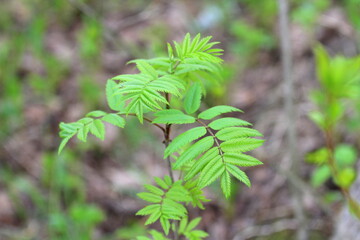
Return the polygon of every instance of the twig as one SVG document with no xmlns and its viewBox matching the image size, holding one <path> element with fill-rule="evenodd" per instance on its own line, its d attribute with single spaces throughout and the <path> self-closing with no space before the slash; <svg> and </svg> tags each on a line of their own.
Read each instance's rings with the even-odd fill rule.
<svg viewBox="0 0 360 240">
<path fill-rule="evenodd" d="M 162 130 L 163 133 L 165 133 L 166 129 L 160 125 L 152 122 L 152 120 L 145 117 L 143 117 L 144 120 L 152 124 Z M 126 114 L 132 116 L 137 116 L 136 114 L 128 113 L 130 114 Z M 119 114 L 120 115 L 127 115 L 125 114 L 121 114 L 123 113 Z"/>
</svg>

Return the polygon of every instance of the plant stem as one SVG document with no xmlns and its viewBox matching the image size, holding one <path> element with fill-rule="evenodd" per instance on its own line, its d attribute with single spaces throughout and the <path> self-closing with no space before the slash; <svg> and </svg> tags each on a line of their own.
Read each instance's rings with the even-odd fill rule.
<svg viewBox="0 0 360 240">
<path fill-rule="evenodd" d="M 160 125 L 155 123 L 152 123 L 152 120 L 145 117 L 143 117 L 144 120 L 152 124 L 162 130 L 163 133 L 165 133 L 166 129 Z M 137 116 L 136 114 L 130 113 L 126 115 L 128 115 L 133 116 Z M 126 114 L 118 114 L 120 115 L 124 115 Z"/>
<path fill-rule="evenodd" d="M 167 124 L 165 125 L 164 134 L 164 140 L 165 148 L 167 148 L 171 141 L 170 136 L 171 128 L 171 124 Z M 171 160 L 169 155 L 167 158 L 168 168 L 169 174 L 173 182 L 175 181 L 171 165 Z M 169 93 L 165 93 L 165 97 L 167 101 L 169 104 L 170 98 L 170 97 Z M 170 105 L 168 104 L 166 105 L 166 109 L 170 109 Z"/>
<path fill-rule="evenodd" d="M 339 172 L 336 166 L 335 157 L 334 158 L 335 152 L 335 148 L 334 131 L 332 126 L 331 126 L 326 130 L 325 131 L 325 135 L 326 147 L 328 151 L 328 164 L 330 167 L 334 180 L 336 180 L 339 175 Z M 342 194 L 350 206 L 352 204 L 358 204 L 358 202 L 352 197 L 350 192 L 349 189 L 343 187 L 339 185 L 337 185 L 340 189 Z M 358 214 L 355 215 L 359 218 Z"/>
<path fill-rule="evenodd" d="M 170 137 L 171 129 L 171 124 L 167 124 L 165 125 L 164 138 L 164 142 L 165 148 L 167 148 L 171 141 Z M 171 164 L 171 159 L 169 155 L 166 159 L 167 161 L 168 167 L 168 171 L 172 182 L 175 182 L 175 180 Z M 174 235 L 174 240 L 179 240 L 178 229 L 178 224 L 176 221 L 172 221 L 172 222 L 174 225 L 173 233 Z M 169 93 L 165 93 L 165 97 L 168 103 L 169 103 L 170 101 L 170 97 Z M 170 109 L 170 105 L 168 104 L 166 105 L 166 109 Z"/>
<path fill-rule="evenodd" d="M 217 137 L 215 135 L 211 130 L 208 125 L 201 121 L 202 120 L 197 119 L 196 121 L 205 127 L 207 131 L 214 139 L 214 141 L 219 151 L 219 156 L 220 154 L 223 163 L 225 162 L 224 158 L 224 154 L 220 146 L 220 144 Z"/>
</svg>

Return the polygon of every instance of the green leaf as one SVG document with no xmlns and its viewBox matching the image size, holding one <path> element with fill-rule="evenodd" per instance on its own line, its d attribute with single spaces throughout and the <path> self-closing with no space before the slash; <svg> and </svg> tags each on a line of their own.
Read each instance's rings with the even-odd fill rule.
<svg viewBox="0 0 360 240">
<path fill-rule="evenodd" d="M 184 186 L 186 188 L 191 199 L 191 201 L 190 201 L 193 207 L 196 207 L 200 209 L 204 210 L 205 208 L 203 204 L 205 202 L 209 202 L 210 200 L 205 197 L 202 190 L 198 187 L 197 182 L 198 182 L 197 179 L 195 180 L 191 180 L 186 182 Z"/>
<path fill-rule="evenodd" d="M 226 171 L 224 171 L 224 172 L 221 176 L 220 182 L 221 184 L 221 188 L 226 198 L 229 198 L 231 194 L 231 178 L 230 174 Z"/>
<path fill-rule="evenodd" d="M 149 217 L 145 223 L 145 225 L 147 225 L 151 224 L 155 222 L 159 219 L 161 215 L 161 212 L 160 207 L 159 209 L 152 213 Z"/>
<path fill-rule="evenodd" d="M 86 118 L 83 118 L 77 121 L 76 123 L 79 124 L 79 123 L 83 125 L 87 125 L 94 121 L 94 119 L 89 117 L 84 117 Z"/>
<path fill-rule="evenodd" d="M 156 117 L 153 121 L 153 123 L 174 124 L 184 124 L 193 123 L 197 120 L 193 117 L 185 114 L 179 110 L 173 109 L 166 109 L 168 110 L 163 110 L 155 113 L 154 116 Z"/>
<path fill-rule="evenodd" d="M 149 231 L 151 235 L 153 238 L 153 240 L 171 240 L 169 239 L 164 236 L 163 235 L 163 234 L 155 230 L 151 230 Z"/>
<path fill-rule="evenodd" d="M 185 57 L 189 51 L 187 50 L 189 50 L 191 38 L 189 33 L 187 33 L 184 38 L 182 45 L 182 51 L 181 56 Z"/>
<path fill-rule="evenodd" d="M 236 178 L 240 181 L 242 182 L 249 187 L 251 186 L 250 180 L 249 179 L 245 173 L 237 167 L 231 164 L 226 164 L 226 170 L 230 173 Z"/>
<path fill-rule="evenodd" d="M 328 165 L 323 165 L 321 166 L 316 168 L 313 172 L 311 178 L 311 183 L 314 187 L 318 187 L 325 183 L 331 176 L 331 171 Z"/>
<path fill-rule="evenodd" d="M 174 56 L 173 52 L 173 48 L 172 48 L 171 44 L 167 43 L 168 55 L 169 59 L 172 59 Z"/>
<path fill-rule="evenodd" d="M 316 124 L 317 124 L 319 128 L 324 129 L 326 125 L 325 117 L 324 117 L 323 113 L 322 113 L 318 111 L 313 111 L 308 114 L 310 119 Z"/>
<path fill-rule="evenodd" d="M 109 123 L 114 125 L 115 126 L 122 128 L 124 128 L 125 124 L 125 122 L 124 118 L 123 118 L 116 114 L 108 114 L 102 118 L 102 120 Z"/>
<path fill-rule="evenodd" d="M 84 124 L 82 123 L 77 122 L 71 123 L 67 123 L 61 122 L 59 126 L 60 128 L 59 136 L 62 138 L 63 138 L 61 142 L 59 148 L 58 153 L 59 155 L 69 140 L 76 134 L 78 130 L 84 126 Z"/>
<path fill-rule="evenodd" d="M 170 226 L 170 222 L 167 218 L 163 217 L 161 217 L 160 220 L 161 225 L 164 231 L 165 235 L 168 235 L 169 234 Z"/>
<path fill-rule="evenodd" d="M 149 202 L 156 203 L 160 203 L 162 201 L 162 197 L 158 195 L 151 193 L 145 192 L 141 192 L 143 193 L 138 193 L 137 196 L 143 200 Z"/>
<path fill-rule="evenodd" d="M 184 89 L 184 87 L 183 83 L 179 82 L 178 79 L 171 75 L 165 75 L 167 76 L 163 76 L 160 78 L 155 80 L 148 84 L 147 83 L 147 87 L 152 89 L 153 90 L 157 90 L 155 91 L 169 93 L 180 98 L 181 94 L 180 90 Z"/>
<path fill-rule="evenodd" d="M 214 139 L 211 135 L 200 140 L 191 146 L 182 153 L 175 163 L 173 167 L 174 169 L 178 169 L 179 168 L 188 162 L 194 159 L 202 153 L 206 151 L 212 147 L 214 143 Z"/>
<path fill-rule="evenodd" d="M 347 189 L 349 189 L 351 185 L 352 185 L 356 178 L 356 173 L 355 169 L 348 167 L 349 168 L 345 168 L 340 171 L 339 171 L 338 175 L 336 179 L 336 183 L 341 187 Z"/>
<path fill-rule="evenodd" d="M 183 147 L 187 144 L 193 141 L 198 139 L 206 134 L 206 132 L 207 132 L 205 127 L 195 127 L 179 135 L 175 138 L 172 141 L 169 145 L 165 150 L 164 154 L 164 158 L 168 157 L 171 154 L 177 151 Z"/>
<path fill-rule="evenodd" d="M 107 113 L 103 111 L 97 110 L 95 111 L 90 112 L 85 116 L 88 117 L 102 117 L 106 115 Z"/>
<path fill-rule="evenodd" d="M 225 141 L 237 138 L 246 137 L 261 137 L 263 136 L 261 133 L 254 129 L 242 127 L 228 127 L 230 128 L 226 128 L 222 129 L 216 133 L 216 137 L 221 140 L 224 141 Z"/>
<path fill-rule="evenodd" d="M 154 177 L 155 182 L 162 188 L 164 189 L 168 189 L 171 185 L 171 184 L 169 185 L 162 179 L 158 177 Z"/>
<path fill-rule="evenodd" d="M 185 218 L 181 219 L 180 224 L 179 222 L 178 234 L 180 234 L 180 235 L 184 233 L 185 232 L 185 228 L 186 228 L 188 222 L 188 218 L 187 217 L 183 217 Z"/>
<path fill-rule="evenodd" d="M 357 153 L 355 148 L 350 145 L 345 144 L 341 144 L 341 145 L 336 146 L 335 151 L 335 155 L 336 165 L 341 168 L 352 166 L 356 163 L 357 159 Z"/>
<path fill-rule="evenodd" d="M 61 122 L 60 125 L 60 136 L 62 136 L 62 133 L 64 137 L 70 135 L 68 134 L 76 133 L 77 130 L 83 126 L 83 124 L 81 123 L 75 122 L 71 123 L 67 123 Z"/>
<path fill-rule="evenodd" d="M 137 67 L 140 71 L 142 73 L 148 75 L 152 77 L 152 79 L 156 79 L 158 76 L 158 75 L 156 71 L 150 64 L 145 61 L 141 60 L 137 60 L 139 61 L 136 61 Z"/>
<path fill-rule="evenodd" d="M 58 153 L 59 154 L 60 154 L 66 145 L 68 141 L 72 138 L 73 135 L 69 135 L 68 137 L 63 138 L 59 146 Z"/>
<path fill-rule="evenodd" d="M 187 226 L 185 231 L 188 232 L 192 231 L 200 222 L 201 221 L 201 217 L 198 217 L 190 221 L 188 225 Z"/>
<path fill-rule="evenodd" d="M 150 81 L 152 79 L 149 79 L 149 75 L 143 74 L 123 74 L 112 78 L 112 80 L 117 80 L 125 82 L 132 82 L 138 84 L 142 83 L 146 83 Z M 118 85 L 119 90 L 120 89 L 124 87 L 124 83 L 122 83 Z M 118 91 L 114 92 L 117 93 L 118 93 Z"/>
<path fill-rule="evenodd" d="M 217 56 L 222 54 L 221 53 L 222 49 L 213 49 L 212 47 L 217 44 L 219 43 L 217 42 L 208 42 L 210 41 L 212 37 L 211 36 L 207 37 L 201 39 L 201 36 L 198 34 L 192 41 L 189 34 L 187 34 L 184 38 L 183 42 L 180 44 L 174 41 L 175 48 L 177 56 L 183 61 L 187 59 L 188 58 L 194 58 L 205 61 L 210 62 L 218 63 L 222 61 L 223 60 L 217 57 Z"/>
<path fill-rule="evenodd" d="M 306 162 L 314 164 L 319 165 L 326 163 L 327 163 L 329 155 L 328 149 L 324 147 L 323 147 L 311 153 L 308 153 L 305 158 Z"/>
<path fill-rule="evenodd" d="M 145 189 L 146 189 L 150 192 L 155 194 L 161 196 L 164 194 L 164 191 L 159 188 L 156 187 L 152 185 L 146 184 L 144 185 Z"/>
<path fill-rule="evenodd" d="M 77 135 L 78 139 L 84 142 L 88 141 L 87 140 L 87 137 L 90 129 L 90 125 L 88 124 L 84 124 L 84 126 L 78 130 L 78 134 Z"/>
<path fill-rule="evenodd" d="M 104 125 L 101 120 L 97 119 L 95 119 L 91 125 L 90 123 L 90 132 L 95 136 L 102 140 L 104 140 L 105 134 L 105 129 Z"/>
<path fill-rule="evenodd" d="M 227 117 L 225 118 L 217 119 L 209 124 L 209 127 L 215 130 L 220 130 L 228 127 L 241 126 L 249 126 L 253 125 L 248 122 L 237 118 Z"/>
<path fill-rule="evenodd" d="M 172 180 L 167 174 L 165 177 L 164 175 L 164 180 L 167 185 L 171 186 L 173 183 L 172 184 Z"/>
<path fill-rule="evenodd" d="M 216 158 L 220 159 L 219 151 L 218 147 L 214 147 L 209 150 L 202 156 L 197 160 L 195 162 L 187 173 L 184 178 L 186 181 L 193 178 L 196 174 L 197 174 L 211 161 L 215 158 L 218 157 Z"/>
<path fill-rule="evenodd" d="M 185 111 L 189 114 L 191 114 L 195 112 L 199 109 L 201 101 L 202 93 L 202 89 L 200 83 L 196 82 L 188 89 L 188 90 L 184 98 L 184 107 Z"/>
<path fill-rule="evenodd" d="M 219 105 L 208 109 L 204 111 L 198 115 L 198 118 L 208 120 L 212 119 L 215 117 L 225 113 L 234 112 L 243 112 L 243 111 L 234 107 L 230 106 L 223 105 Z"/>
<path fill-rule="evenodd" d="M 187 202 L 191 200 L 190 196 L 189 196 L 188 192 L 182 185 L 176 186 L 174 185 L 166 194 L 166 198 L 179 202 Z"/>
<path fill-rule="evenodd" d="M 201 230 L 195 230 L 189 233 L 189 239 L 192 240 L 200 240 L 206 237 L 208 237 L 208 233 L 205 232 Z"/>
<path fill-rule="evenodd" d="M 224 142 L 220 144 L 221 148 L 224 152 L 245 152 L 253 150 L 259 147 L 263 144 L 264 140 L 260 139 L 248 138 L 238 138 L 240 139 L 235 139 Z"/>
<path fill-rule="evenodd" d="M 200 188 L 203 188 L 209 185 L 215 181 L 218 177 L 222 175 L 225 170 L 225 166 L 223 162 L 221 160 L 220 155 L 219 157 L 214 159 L 209 163 L 207 164 L 201 173 L 200 176 L 199 180 L 198 185 Z"/>
<path fill-rule="evenodd" d="M 191 43 L 189 50 L 189 52 L 194 52 L 196 48 L 198 45 L 199 41 L 201 37 L 201 35 L 199 32 L 194 38 Z"/>
<path fill-rule="evenodd" d="M 255 166 L 263 164 L 262 162 L 251 156 L 245 154 L 237 153 L 225 153 L 224 155 L 224 159 L 226 163 L 234 164 L 235 165 L 241 167 L 248 167 Z"/>
<path fill-rule="evenodd" d="M 160 210 L 161 206 L 160 204 L 153 204 L 149 205 L 143 208 L 136 213 L 136 215 L 145 216 L 145 215 L 149 215 L 159 210 Z"/>
<path fill-rule="evenodd" d="M 172 219 L 180 220 L 181 218 L 187 214 L 187 211 L 185 207 L 181 204 L 173 200 L 166 198 L 165 198 L 162 203 L 162 210 L 163 214 L 171 216 Z"/>
<path fill-rule="evenodd" d="M 121 100 L 121 95 L 116 95 L 115 93 L 118 86 L 118 85 L 114 80 L 110 79 L 109 79 L 106 84 L 106 96 L 107 102 L 110 108 L 111 109 L 115 111 L 122 111 L 124 107 L 125 104 L 126 103 Z"/>
</svg>

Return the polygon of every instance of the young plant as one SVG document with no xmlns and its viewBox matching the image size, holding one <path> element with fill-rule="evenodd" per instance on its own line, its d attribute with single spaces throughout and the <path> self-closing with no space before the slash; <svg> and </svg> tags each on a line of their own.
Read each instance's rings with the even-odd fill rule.
<svg viewBox="0 0 360 240">
<path fill-rule="evenodd" d="M 350 208 L 357 217 L 360 218 L 360 206 L 351 195 L 349 190 L 356 177 L 356 172 L 355 165 L 357 157 L 356 149 L 350 145 L 343 144 L 339 141 L 340 127 L 344 118 L 354 106 L 358 100 L 360 92 L 360 57 L 348 58 L 337 56 L 331 59 L 323 47 L 319 46 L 315 49 L 315 53 L 317 68 L 317 76 L 322 89 L 313 91 L 311 98 L 312 102 L 317 106 L 317 110 L 310 113 L 310 117 L 324 133 L 326 146 L 308 155 L 307 160 L 320 166 L 313 173 L 312 181 L 315 186 L 319 186 L 331 177 L 338 186 L 348 203 Z"/>
<path fill-rule="evenodd" d="M 186 207 L 190 204 L 204 210 L 204 202 L 210 201 L 203 195 L 203 188 L 219 179 L 223 193 L 227 199 L 231 193 L 231 184 L 233 177 L 250 187 L 250 181 L 246 174 L 238 167 L 247 167 L 262 164 L 259 160 L 243 153 L 254 149 L 262 145 L 264 140 L 255 137 L 263 137 L 257 130 L 250 128 L 250 123 L 234 117 L 222 117 L 222 114 L 243 111 L 234 107 L 222 105 L 200 110 L 201 101 L 205 94 L 208 81 L 216 81 L 222 61 L 219 57 L 223 50 L 213 47 L 219 42 L 210 42 L 211 37 L 201 38 L 200 33 L 193 38 L 188 33 L 181 43 L 176 42 L 172 45 L 168 44 L 168 57 L 161 57 L 147 60 L 139 59 L 129 62 L 135 64 L 140 73 L 119 75 L 107 81 L 106 90 L 108 105 L 113 112 L 95 111 L 89 113 L 77 122 L 60 124 L 60 136 L 62 140 L 59 149 L 59 154 L 68 141 L 76 135 L 78 139 L 85 142 L 89 133 L 103 140 L 105 138 L 104 121 L 121 128 L 125 128 L 126 118 L 130 116 L 137 117 L 141 125 L 145 120 L 163 132 L 165 148 L 164 157 L 168 165 L 169 175 L 162 178 L 154 177 L 156 185 L 144 184 L 146 191 L 137 195 L 149 204 L 136 213 L 140 216 L 148 216 L 145 226 L 160 221 L 164 234 L 151 229 L 149 233 L 152 237 L 138 237 L 139 240 L 148 239 L 166 239 L 172 231 L 172 239 L 184 238 L 193 240 L 206 238 L 207 233 L 194 229 L 200 221 L 200 217 L 188 221 L 188 211 Z M 174 126 L 192 124 L 192 128 L 174 137 L 170 135 Z M 179 171 L 178 178 L 175 177 L 174 171 Z"/>
</svg>

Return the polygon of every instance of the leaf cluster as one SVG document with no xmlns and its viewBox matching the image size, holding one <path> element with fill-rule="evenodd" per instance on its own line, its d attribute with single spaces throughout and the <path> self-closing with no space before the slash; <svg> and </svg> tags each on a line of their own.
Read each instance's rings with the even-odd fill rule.
<svg viewBox="0 0 360 240">
<path fill-rule="evenodd" d="M 202 100 L 210 81 L 219 85 L 219 81 L 222 49 L 213 47 L 219 42 L 211 42 L 211 37 L 202 38 L 199 34 L 192 39 L 188 33 L 181 43 L 176 42 L 172 45 L 168 44 L 168 57 L 162 57 L 150 59 L 138 59 L 128 62 L 135 65 L 138 73 L 132 74 L 123 74 L 108 80 L 106 87 L 106 96 L 109 107 L 114 112 L 92 111 L 86 117 L 72 123 L 60 123 L 60 136 L 62 140 L 59 149 L 59 153 L 69 140 L 76 135 L 78 139 L 85 142 L 89 133 L 102 140 L 105 136 L 104 121 L 124 129 L 127 116 L 136 116 L 141 124 L 145 120 L 163 131 L 166 143 L 164 155 L 173 170 L 181 171 L 181 179 L 176 181 L 168 176 L 162 178 L 154 177 L 156 185 L 144 184 L 146 191 L 137 195 L 149 204 L 136 213 L 140 216 L 147 216 L 145 226 L 159 221 L 165 234 L 153 230 L 149 232 L 151 238 L 143 236 L 137 239 L 142 240 L 154 239 L 164 240 L 171 230 L 191 240 L 200 240 L 207 236 L 205 232 L 194 229 L 200 221 L 199 217 L 188 222 L 188 204 L 204 210 L 204 203 L 209 201 L 204 195 L 202 189 L 219 179 L 223 193 L 228 198 L 231 193 L 232 177 L 250 186 L 250 181 L 246 174 L 240 167 L 248 167 L 262 164 L 259 160 L 245 153 L 255 149 L 263 144 L 262 134 L 256 130 L 251 128 L 249 122 L 234 117 L 222 116 L 226 114 L 242 113 L 240 109 L 224 105 L 217 106 L 207 109 L 202 106 Z M 193 127 L 170 140 L 170 128 L 174 125 L 192 124 Z M 178 101 L 176 108 L 172 105 L 174 99 Z M 175 227 L 174 221 L 179 221 L 179 228 Z"/>
<path fill-rule="evenodd" d="M 234 177 L 250 187 L 250 181 L 245 173 L 238 167 L 248 167 L 262 164 L 260 161 L 253 157 L 244 153 L 252 150 L 262 145 L 264 140 L 254 137 L 262 137 L 261 133 L 254 129 L 246 127 L 252 125 L 248 122 L 240 119 L 229 117 L 218 118 L 222 113 L 237 112 L 241 112 L 241 110 L 230 106 L 221 105 L 213 107 L 202 112 L 196 117 L 192 117 L 178 110 L 179 114 L 175 121 L 172 121 L 171 114 L 164 114 L 170 110 L 158 112 L 162 116 L 161 122 L 169 124 L 189 123 L 197 122 L 200 126 L 191 129 L 175 137 L 166 149 L 164 153 L 164 158 L 177 153 L 176 161 L 173 166 L 173 169 L 178 170 L 185 167 L 186 171 L 184 180 L 190 180 L 198 177 L 197 187 L 203 188 L 209 185 L 219 178 L 221 182 L 221 187 L 225 196 L 229 197 L 231 193 L 231 178 Z M 206 119 L 210 121 L 210 124 L 205 123 Z M 159 122 L 158 118 L 155 118 L 154 122 Z M 192 104 L 196 104 L 193 100 Z"/>
<path fill-rule="evenodd" d="M 98 111 L 93 111 L 89 113 L 83 118 L 75 122 L 71 123 L 63 123 L 65 122 L 60 123 L 60 132 L 59 134 L 62 139 L 61 143 L 59 147 L 59 153 L 61 152 L 67 143 L 73 136 L 77 135 L 77 138 L 85 143 L 87 141 L 87 137 L 89 133 L 102 140 L 104 140 L 105 136 L 105 130 L 104 121 L 118 127 L 124 128 L 125 124 L 124 118 L 114 113 L 106 113 L 102 111 L 96 110 Z"/>
<path fill-rule="evenodd" d="M 202 205 L 201 201 L 205 201 L 207 200 L 201 197 L 197 198 L 197 195 L 193 193 L 195 186 L 187 184 L 188 185 L 183 185 L 183 181 L 181 180 L 173 182 L 169 176 L 165 176 L 164 179 L 156 177 L 154 178 L 158 186 L 147 184 L 143 185 L 148 192 L 143 192 L 138 194 L 138 197 L 150 203 L 151 203 L 137 212 L 136 215 L 145 216 L 150 215 L 144 225 L 151 224 L 159 220 L 164 231 L 167 236 L 170 229 L 170 220 L 180 220 L 186 217 L 188 212 L 182 203 L 188 203 L 192 202 L 193 205 L 200 204 Z M 202 196 L 202 192 L 198 195 Z"/>
</svg>

